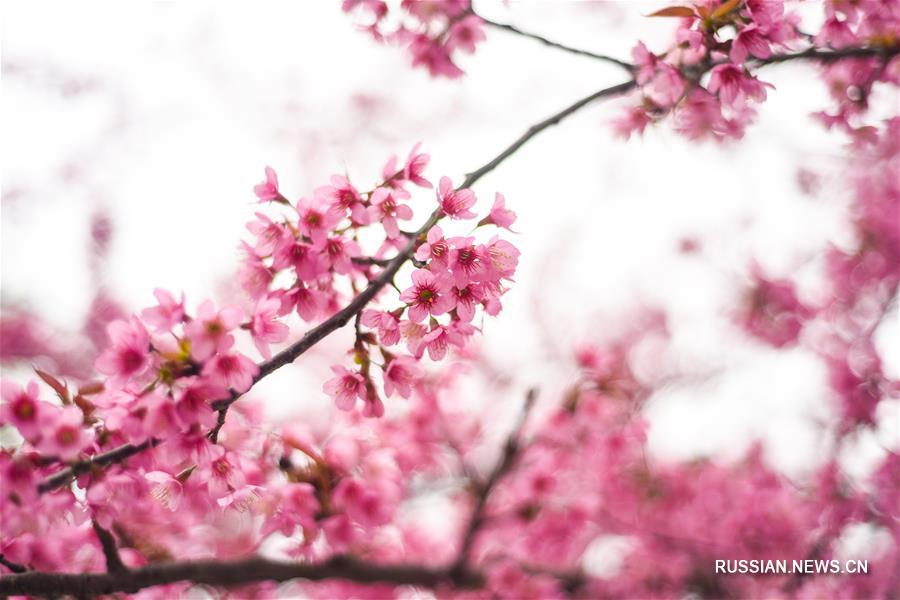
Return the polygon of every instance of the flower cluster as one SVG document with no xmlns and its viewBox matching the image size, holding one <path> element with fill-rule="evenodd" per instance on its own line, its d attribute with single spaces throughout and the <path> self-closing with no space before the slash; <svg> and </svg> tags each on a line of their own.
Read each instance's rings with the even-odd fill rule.
<svg viewBox="0 0 900 600">
<path fill-rule="evenodd" d="M 471 12 L 470 0 L 405 0 L 394 10 L 389 9 L 388 4 L 382 0 L 343 0 L 343 11 L 363 13 L 365 22 L 361 27 L 372 34 L 377 41 L 400 44 L 407 48 L 411 55 L 413 66 L 426 68 L 433 77 L 456 78 L 464 74 L 454 60 L 454 56 L 460 52 L 472 54 L 477 44 L 486 38 L 481 20 Z"/>
<path fill-rule="evenodd" d="M 759 266 L 755 264 L 751 268 L 751 283 L 748 287 L 745 299 L 737 318 L 739 322 L 749 334 L 777 348 L 786 346 L 796 341 L 805 323 L 815 315 L 815 310 L 799 300 L 794 285 L 790 280 L 774 280 L 766 277 Z"/>
<path fill-rule="evenodd" d="M 174 553 L 180 540 L 211 511 L 224 516 L 228 510 L 266 515 L 257 541 L 277 533 L 291 537 L 301 527 L 300 554 L 326 556 L 357 544 L 364 532 L 390 523 L 403 488 L 397 457 L 389 447 L 345 438 L 318 441 L 296 423 L 273 439 L 250 427 L 261 418 L 252 403 L 244 399 L 224 422 L 226 408 L 254 385 L 266 363 L 258 364 L 237 348 L 255 348 L 265 361 L 271 359 L 271 346 L 287 340 L 291 314 L 312 323 L 329 317 L 362 288 L 374 287 L 370 308 L 357 310 L 357 337 L 352 351 L 357 368 L 332 367 L 336 378 L 324 384 L 339 408 L 348 411 L 362 398 L 362 416 L 381 417 L 385 411 L 381 396 L 433 397 L 420 358 L 443 359 L 451 346 L 460 347 L 476 332 L 478 314 L 496 315 L 519 258 L 517 248 L 495 236 L 479 244 L 474 237 L 445 237 L 437 222 L 475 219 L 475 193 L 453 188 L 448 177 L 441 178 L 428 222 L 417 232 L 403 231 L 402 225 L 413 218 L 411 187 L 432 188 L 424 173 L 430 158 L 415 147 L 402 163 L 392 156 L 384 166 L 381 182 L 369 191 L 358 190 L 347 177 L 337 175 L 307 198 L 288 201 L 272 168 L 253 190 L 263 208 L 247 226 L 254 240 L 244 243 L 239 279 L 249 298 L 248 309 L 205 301 L 189 311 L 185 297 L 155 289 L 156 305 L 107 326 L 108 344 L 94 363 L 103 380 L 85 383 L 74 390 L 52 375 L 38 371 L 40 378 L 57 393 L 59 403 L 42 399 L 39 384 L 3 382 L 0 424 L 12 426 L 23 439 L 16 449 L 0 453 L 0 463 L 5 483 L 0 511 L 5 537 L 0 552 L 9 559 L 44 570 L 58 569 L 74 547 L 97 547 L 91 521 L 140 542 L 125 558 L 131 565 L 143 564 L 154 551 L 146 544 Z M 412 259 L 411 287 L 382 309 L 378 292 L 391 281 L 382 275 Z M 76 496 L 68 485 L 52 493 L 39 493 L 40 482 L 71 464 L 85 493 Z M 476 227 L 510 228 L 516 217 L 500 194 Z M 68 519 L 67 543 L 57 546 L 53 556 L 42 551 L 41 538 L 56 519 Z M 108 469 L 83 467 L 91 460 L 122 448 L 152 448 Z M 197 556 L 227 547 L 248 548 L 242 533 L 227 542 L 211 538 L 184 555 Z M 92 550 L 76 561 L 79 568 L 95 570 L 100 555 Z M 381 369 L 381 383 L 376 391 L 373 364 Z M 313 548 L 314 541 L 325 538 L 328 546 Z"/>
<path fill-rule="evenodd" d="M 451 347 L 463 348 L 476 329 L 474 322 L 479 311 L 494 317 L 501 311 L 501 297 L 506 291 L 505 283 L 512 279 L 518 262 L 519 251 L 509 242 L 494 236 L 485 243 L 477 243 L 475 237 L 467 236 L 446 237 L 441 227 L 434 224 L 419 242 L 414 255 L 418 268 L 411 273 L 412 284 L 399 295 L 401 305 L 392 309 L 365 309 L 360 315 L 360 324 L 372 330 L 368 334 L 358 330 L 353 358 L 360 368 L 351 371 L 341 366 L 331 367 L 335 377 L 324 384 L 325 391 L 334 398 L 338 408 L 351 411 L 359 398 L 364 404 L 363 415 L 382 416 L 384 407 L 371 376 L 372 364 L 381 367 L 384 394 L 389 397 L 395 392 L 407 399 L 422 372 L 417 363 L 426 353 L 433 362 L 443 360 Z M 454 190 L 448 177 L 442 177 L 437 190 L 438 214 L 453 220 L 473 219 L 477 215 L 470 210 L 476 202 L 475 194 L 467 189 Z M 504 196 L 497 194 L 491 212 L 478 224 L 508 227 L 515 219 L 515 214 L 505 208 Z M 376 347 L 383 362 L 374 361 L 370 353 Z M 405 348 L 396 347 L 405 341 Z"/>
<path fill-rule="evenodd" d="M 809 35 L 801 31 L 799 15 L 786 11 L 784 0 L 701 0 L 685 5 L 671 6 L 650 15 L 680 19 L 673 46 L 660 54 L 653 53 L 641 42 L 632 50 L 639 101 L 633 102 L 613 124 L 617 133 L 626 138 L 635 133 L 642 133 L 648 124 L 671 115 L 676 130 L 691 139 L 710 138 L 721 140 L 739 138 L 755 116 L 755 106 L 764 101 L 771 85 L 759 80 L 754 73 L 756 68 L 775 58 L 776 54 L 801 48 L 805 51 L 832 51 L 852 46 L 866 48 L 896 49 L 900 41 L 900 15 L 890 4 L 874 0 L 853 3 L 834 1 L 825 2 L 826 21 L 817 35 Z M 835 62 L 823 68 L 823 78 L 837 105 L 835 112 L 819 114 L 829 126 L 839 125 L 857 135 L 871 134 L 870 129 L 852 123 L 867 109 L 867 98 L 876 82 L 898 82 L 898 59 L 870 56 Z"/>
</svg>

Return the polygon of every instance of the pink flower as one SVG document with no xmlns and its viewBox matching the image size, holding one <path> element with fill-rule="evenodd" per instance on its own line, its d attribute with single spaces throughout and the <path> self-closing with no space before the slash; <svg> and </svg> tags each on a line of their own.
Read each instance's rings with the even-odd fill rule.
<svg viewBox="0 0 900 600">
<path fill-rule="evenodd" d="M 486 280 L 495 282 L 501 279 L 511 279 L 517 268 L 520 252 L 512 243 L 494 236 L 483 248 L 482 255 L 485 259 L 484 262 L 485 266 Z"/>
<path fill-rule="evenodd" d="M 651 120 L 651 116 L 641 107 L 635 106 L 633 107 L 628 107 L 623 113 L 611 120 L 610 123 L 616 136 L 627 141 L 633 133 L 642 134 Z"/>
<path fill-rule="evenodd" d="M 464 287 L 471 281 L 478 281 L 485 271 L 485 261 L 486 257 L 482 248 L 474 245 L 474 237 L 456 237 L 448 240 L 454 247 L 449 256 L 448 267 L 453 276 L 455 285 L 459 287 Z"/>
<path fill-rule="evenodd" d="M 302 198 L 298 201 L 297 210 L 299 216 L 298 229 L 304 235 L 309 237 L 315 244 L 324 241 L 327 236 L 339 219 L 332 210 L 331 212 L 324 202 L 315 199 L 309 200 Z"/>
<path fill-rule="evenodd" d="M 44 433 L 38 445 L 38 449 L 47 456 L 55 456 L 64 461 L 73 460 L 87 446 L 93 441 L 93 430 L 85 429 L 83 423 L 83 416 L 81 410 L 74 406 L 65 406 L 54 413 L 43 426 Z"/>
<path fill-rule="evenodd" d="M 24 388 L 12 382 L 4 380 L 0 385 L 0 396 L 2 396 L 3 404 L 0 408 L 0 422 L 12 424 L 26 440 L 33 442 L 41 435 L 41 423 L 46 412 L 56 407 L 38 399 L 39 389 L 37 383 L 30 381 Z"/>
<path fill-rule="evenodd" d="M 857 40 L 846 21 L 842 21 L 834 17 L 828 18 L 815 38 L 815 44 L 822 46 L 829 46 L 837 49 L 852 45 Z"/>
<path fill-rule="evenodd" d="M 469 219 L 473 218 L 477 215 L 469 210 L 476 201 L 476 197 L 470 189 L 454 190 L 451 181 L 448 177 L 442 177 L 439 182 L 438 200 L 444 213 L 452 219 Z"/>
<path fill-rule="evenodd" d="M 222 498 L 245 484 L 246 479 L 240 467 L 241 463 L 238 456 L 219 445 L 212 444 L 209 449 L 210 463 L 199 468 L 193 476 L 199 483 L 206 483 L 210 497 L 214 499 Z"/>
<path fill-rule="evenodd" d="M 755 22 L 761 25 L 771 25 L 776 24 L 784 18 L 784 0 L 746 0 L 746 5 Z"/>
<path fill-rule="evenodd" d="M 233 489 L 228 493 L 216 500 L 219 507 L 226 508 L 230 507 L 241 513 L 252 511 L 253 507 L 263 496 L 263 487 L 252 485 L 243 485 Z"/>
<path fill-rule="evenodd" d="M 142 427 L 142 435 L 146 438 L 157 436 L 164 438 L 176 435 L 182 430 L 182 422 L 177 413 L 171 397 L 163 392 L 159 387 L 152 391 L 139 397 L 136 412 L 143 414 Z"/>
<path fill-rule="evenodd" d="M 758 267 L 754 266 L 752 270 L 753 281 L 739 319 L 748 333 L 767 342 L 775 347 L 783 347 L 795 341 L 799 336 L 805 321 L 814 315 L 814 311 L 805 305 L 798 299 L 792 282 L 785 280 L 770 280 L 765 278 Z"/>
<path fill-rule="evenodd" d="M 346 512 L 351 519 L 367 528 L 376 527 L 390 521 L 391 511 L 381 494 L 372 488 L 371 483 L 357 478 L 344 478 L 335 488 L 333 494 L 334 503 L 336 507 Z"/>
<path fill-rule="evenodd" d="M 345 553 L 357 539 L 360 534 L 353 526 L 346 514 L 338 514 L 323 519 L 320 524 L 328 542 L 333 551 L 337 553 Z"/>
<path fill-rule="evenodd" d="M 282 298 L 281 314 L 286 314 L 294 307 L 299 315 L 304 321 L 310 322 L 316 319 L 325 304 L 325 299 L 319 291 L 308 287 L 301 282 L 298 281 L 296 285 L 287 292 Z"/>
<path fill-rule="evenodd" d="M 765 87 L 774 87 L 769 84 L 763 83 L 745 71 L 742 67 L 732 64 L 721 64 L 712 69 L 707 89 L 712 93 L 717 93 L 720 99 L 727 104 L 743 104 L 748 98 L 760 102 L 766 99 Z"/>
<path fill-rule="evenodd" d="M 263 257 L 272 254 L 277 247 L 285 242 L 286 238 L 290 237 L 290 232 L 284 224 L 274 222 L 266 215 L 262 213 L 255 213 L 257 220 L 246 223 L 246 229 L 256 237 L 256 242 L 253 249 L 257 255 Z"/>
<path fill-rule="evenodd" d="M 255 194 L 261 202 L 277 200 L 283 201 L 284 199 L 279 191 L 277 175 L 271 167 L 266 166 L 265 169 L 266 180 L 256 185 L 253 190 Z"/>
<path fill-rule="evenodd" d="M 187 429 L 195 424 L 199 424 L 206 428 L 213 426 L 216 420 L 216 415 L 209 404 L 216 400 L 228 398 L 229 394 L 225 386 L 216 384 L 206 379 L 195 377 L 184 377 L 177 380 L 173 392 L 175 399 L 175 412 L 183 428 Z"/>
<path fill-rule="evenodd" d="M 482 220 L 479 224 L 493 224 L 497 226 L 511 231 L 510 227 L 516 220 L 517 216 L 514 211 L 506 209 L 504 196 L 499 192 L 495 194 L 495 200 L 490 211 L 489 216 Z"/>
<path fill-rule="evenodd" d="M 288 336 L 289 330 L 287 325 L 278 321 L 278 315 L 281 304 L 277 298 L 268 298 L 258 302 L 250 323 L 250 329 L 255 345 L 265 359 L 269 359 L 271 355 L 269 344 L 283 342 Z"/>
<path fill-rule="evenodd" d="M 183 292 L 180 301 L 176 301 L 173 295 L 164 289 L 156 288 L 153 293 L 159 303 L 157 306 L 144 309 L 141 313 L 142 319 L 155 327 L 156 332 L 171 330 L 174 326 L 182 321 L 184 316 L 184 307 L 185 297 Z"/>
<path fill-rule="evenodd" d="M 273 278 L 273 273 L 263 262 L 263 261 L 254 255 L 244 259 L 238 273 L 238 279 L 243 290 L 254 300 L 258 300 L 267 294 L 268 290 Z"/>
<path fill-rule="evenodd" d="M 446 326 L 438 324 L 433 326 L 429 332 L 423 338 L 423 345 L 427 350 L 430 358 L 434 361 L 442 360 L 446 355 L 451 342 L 452 332 L 450 328 Z"/>
<path fill-rule="evenodd" d="M 219 353 L 207 362 L 204 366 L 202 374 L 210 379 L 213 384 L 229 387 L 239 393 L 243 393 L 252 387 L 255 378 L 259 372 L 258 366 L 250 359 L 239 353 L 227 353 L 233 343 L 233 338 L 229 337 L 228 342 L 219 348 Z"/>
<path fill-rule="evenodd" d="M 412 386 L 422 377 L 422 372 L 414 360 L 408 357 L 394 357 L 388 364 L 384 372 L 384 392 L 387 397 L 391 397 L 396 389 L 403 398 L 409 398 L 412 391 Z"/>
<path fill-rule="evenodd" d="M 369 309 L 365 309 L 361 315 L 361 323 L 366 326 L 372 328 L 377 328 L 380 343 L 387 346 L 393 345 L 400 341 L 399 318 L 394 313 Z"/>
<path fill-rule="evenodd" d="M 464 74 L 462 70 L 452 62 L 448 49 L 423 33 L 414 37 L 409 47 L 413 58 L 412 62 L 413 66 L 423 66 L 429 70 L 430 74 L 434 77 L 442 76 L 450 78 L 457 78 Z"/>
<path fill-rule="evenodd" d="M 366 392 L 365 382 L 361 374 L 351 371 L 341 366 L 335 365 L 330 368 L 336 376 L 323 384 L 323 391 L 333 398 L 338 408 L 342 410 L 349 411 L 353 409 L 357 398 L 365 400 Z"/>
<path fill-rule="evenodd" d="M 182 496 L 182 484 L 174 477 L 170 474 L 162 471 L 151 471 L 144 475 L 145 479 L 151 484 L 150 491 L 150 495 L 166 509 L 173 512 L 177 510 L 180 504 Z"/>
<path fill-rule="evenodd" d="M 680 101 L 684 93 L 686 88 L 684 80 L 680 72 L 674 67 L 665 63 L 661 63 L 654 78 L 643 88 L 647 97 L 651 99 L 654 103 L 663 108 L 670 108 Z"/>
<path fill-rule="evenodd" d="M 667 59 L 673 64 L 688 65 L 697 64 L 707 53 L 706 38 L 703 32 L 695 30 L 683 29 L 677 30 L 676 37 L 677 46 L 667 55 Z"/>
<path fill-rule="evenodd" d="M 457 22 L 451 27 L 446 43 L 446 47 L 450 51 L 458 49 L 464 52 L 471 54 L 475 52 L 476 44 L 485 40 L 486 36 L 482 28 L 482 22 L 480 18 L 474 15 L 471 15 Z"/>
<path fill-rule="evenodd" d="M 427 188 L 433 187 L 430 181 L 421 176 L 425 170 L 430 160 L 430 155 L 423 153 L 417 153 L 421 144 L 417 143 L 412 149 L 409 154 L 403 168 L 403 178 L 411 182 L 420 187 Z"/>
<path fill-rule="evenodd" d="M 400 299 L 409 305 L 409 318 L 416 322 L 420 322 L 429 314 L 435 316 L 443 314 L 453 307 L 453 298 L 450 294 L 451 279 L 449 275 L 445 273 L 435 274 L 428 270 L 418 269 L 412 273 L 413 285 L 407 289 L 401 294 Z"/>
<path fill-rule="evenodd" d="M 383 416 L 384 412 L 384 405 L 373 385 L 367 385 L 362 412 L 363 417 L 379 418 Z"/>
<path fill-rule="evenodd" d="M 191 344 L 191 355 L 199 361 L 204 361 L 217 352 L 224 351 L 233 344 L 233 337 L 228 333 L 239 326 L 243 318 L 242 310 L 234 307 L 225 307 L 217 312 L 213 301 L 205 300 L 198 308 L 197 316 L 185 326 L 185 333 Z"/>
<path fill-rule="evenodd" d="M 353 269 L 352 259 L 360 255 L 361 251 L 358 243 L 351 239 L 348 239 L 338 236 L 327 238 L 321 249 L 321 254 L 324 260 L 326 267 L 333 268 L 336 273 L 345 275 L 351 273 Z"/>
<path fill-rule="evenodd" d="M 294 268 L 299 278 L 303 281 L 315 280 L 323 271 L 323 262 L 319 253 L 312 245 L 302 242 L 294 240 L 279 247 L 275 252 L 272 265 L 275 270 L 280 270 L 290 267 Z"/>
<path fill-rule="evenodd" d="M 322 509 L 316 495 L 316 488 L 308 483 L 303 482 L 299 483 L 289 483 L 280 490 L 280 501 L 277 505 L 277 511 L 263 527 L 262 534 L 266 535 L 278 530 L 282 535 L 291 536 L 299 525 L 306 531 L 316 531 L 318 527 L 315 516 Z"/>
<path fill-rule="evenodd" d="M 754 24 L 747 27 L 741 30 L 733 41 L 730 56 L 732 62 L 740 64 L 744 63 L 747 59 L 749 54 L 757 58 L 764 59 L 769 58 L 771 54 L 770 42 L 763 33 L 758 26 Z"/>
<path fill-rule="evenodd" d="M 639 41 L 631 52 L 634 64 L 637 68 L 636 77 L 637 84 L 643 86 L 650 82 L 655 75 L 657 66 L 659 61 L 655 54 L 649 51 L 644 43 Z"/>
<path fill-rule="evenodd" d="M 420 358 L 423 354 L 425 349 L 425 343 L 424 338 L 428 331 L 424 325 L 408 320 L 400 321 L 400 331 L 403 338 L 407 343 L 407 348 L 412 355 L 416 358 Z"/>
<path fill-rule="evenodd" d="M 408 220 L 412 218 L 413 214 L 411 208 L 404 204 L 399 204 L 393 194 L 388 190 L 384 188 L 378 188 L 372 195 L 370 200 L 371 204 L 369 210 L 372 220 L 381 222 L 388 237 L 393 239 L 399 237 L 400 233 L 397 220 Z"/>
<path fill-rule="evenodd" d="M 96 359 L 95 366 L 98 371 L 112 377 L 119 382 L 141 375 L 150 366 L 149 347 L 149 334 L 139 319 L 133 317 L 128 321 L 114 321 L 107 326 L 107 332 L 111 345 Z"/>
<path fill-rule="evenodd" d="M 691 139 L 700 139 L 707 136 L 718 137 L 724 137 L 728 130 L 726 122 L 722 114 L 721 105 L 716 98 L 701 88 L 695 88 L 680 105 L 675 114 L 675 129 Z"/>
<path fill-rule="evenodd" d="M 444 239 L 442 229 L 436 225 L 428 230 L 426 241 L 418 247 L 415 253 L 415 258 L 420 261 L 431 261 L 434 266 L 441 268 L 446 269 L 448 263 L 450 248 L 446 240 Z"/>
<path fill-rule="evenodd" d="M 455 306 L 456 314 L 461 321 L 467 322 L 471 322 L 474 317 L 476 306 L 484 300 L 484 293 L 483 288 L 478 284 L 474 283 L 470 283 L 461 287 L 454 287 L 452 291 L 456 299 Z"/>
<path fill-rule="evenodd" d="M 353 223 L 359 225 L 369 224 L 368 214 L 357 189 L 352 185 L 346 177 L 334 174 L 331 178 L 332 185 L 319 187 L 314 192 L 314 196 L 324 201 L 330 205 L 330 211 L 340 218 L 347 216 L 348 210 Z"/>
</svg>

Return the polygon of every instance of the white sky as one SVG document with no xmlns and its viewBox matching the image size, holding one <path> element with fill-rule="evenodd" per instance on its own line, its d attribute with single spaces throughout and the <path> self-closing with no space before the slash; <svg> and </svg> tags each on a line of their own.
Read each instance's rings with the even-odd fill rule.
<svg viewBox="0 0 900 600">
<path fill-rule="evenodd" d="M 406 53 L 372 43 L 333 2 L 4 2 L 2 29 L 2 123 L 3 131 L 2 294 L 4 303 L 26 305 L 62 329 L 78 328 L 91 296 L 87 260 L 90 214 L 99 209 L 110 211 L 116 229 L 105 283 L 125 305 L 137 309 L 152 303 L 152 288 L 184 289 L 192 303 L 218 295 L 234 273 L 237 243 L 254 211 L 252 189 L 267 164 L 277 169 L 283 190 L 294 199 L 345 170 L 362 183 L 372 180 L 390 153 L 404 154 L 419 140 L 432 156 L 431 179 L 447 174 L 456 179 L 490 159 L 527 127 L 591 91 L 624 80 L 621 71 L 502 32 L 488 31 L 489 40 L 461 64 L 468 74 L 459 81 L 431 80 L 424 71 L 408 69 Z M 484 209 L 499 190 L 519 215 L 517 244 L 523 251 L 518 280 L 501 318 L 488 322 L 483 344 L 489 359 L 513 375 L 516 387 L 539 385 L 549 398 L 572 370 L 547 361 L 547 354 L 567 353 L 574 343 L 609 334 L 641 305 L 662 306 L 670 312 L 674 347 L 659 368 L 725 372 L 703 386 L 673 388 L 651 403 L 651 446 L 660 456 L 685 457 L 700 453 L 737 454 L 753 436 L 766 439 L 771 458 L 792 472 L 812 464 L 823 449 L 811 419 L 827 417 L 831 406 L 820 365 L 802 350 L 775 353 L 744 342 L 723 311 L 739 292 L 742 272 L 753 255 L 774 274 L 799 276 L 804 294 L 817 298 L 817 259 L 826 239 L 847 239 L 839 214 L 846 196 L 838 178 L 842 140 L 821 130 L 808 114 L 824 107 L 824 91 L 810 66 L 788 64 L 767 69 L 762 77 L 777 87 L 742 143 L 727 146 L 687 144 L 662 125 L 628 144 L 614 139 L 606 123 L 617 113 L 616 102 L 598 103 L 538 137 L 475 187 Z M 661 51 L 674 22 L 646 17 L 660 2 L 545 2 L 476 3 L 483 14 L 570 44 L 625 58 L 638 38 Z M 290 394 L 300 383 L 318 399 L 325 357 L 310 357 L 303 368 L 264 381 L 260 393 Z M 876 455 L 879 444 L 897 448 L 897 403 L 885 407 L 883 431 L 860 444 L 860 456 Z M 826 186 L 817 197 L 802 196 L 795 180 L 798 166 L 822 172 Z M 678 256 L 678 241 L 689 234 L 704 244 L 700 256 Z M 897 328 L 883 335 L 889 368 L 897 373 Z M 326 353 L 339 354 L 345 339 L 338 334 L 326 344 Z M 552 331 L 549 344 L 536 327 L 535 311 Z M 431 211 L 429 194 L 417 199 L 419 218 Z"/>
</svg>

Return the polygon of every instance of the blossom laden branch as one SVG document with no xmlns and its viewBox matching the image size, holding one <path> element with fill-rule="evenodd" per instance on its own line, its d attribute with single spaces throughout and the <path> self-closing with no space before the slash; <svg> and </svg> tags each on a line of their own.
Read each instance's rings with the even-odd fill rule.
<svg viewBox="0 0 900 600">
<path fill-rule="evenodd" d="M 270 359 L 258 365 L 258 372 L 253 378 L 251 386 L 280 368 L 292 362 L 335 330 L 340 329 L 365 308 L 368 304 L 382 289 L 389 284 L 403 265 L 411 259 L 422 238 L 443 216 L 441 208 L 435 210 L 417 231 L 412 232 L 406 245 L 395 257 L 386 262 L 384 269 L 349 303 L 342 309 L 305 334 L 302 338 Z M 458 189 L 468 188 L 497 167 L 533 138 L 546 129 L 558 123 L 594 101 L 624 93 L 634 87 L 634 82 L 630 81 L 599 90 L 581 99 L 534 125 L 491 160 L 467 175 Z M 107 452 L 76 463 L 44 479 L 38 488 L 41 493 L 55 489 L 68 483 L 74 477 L 88 472 L 94 467 L 104 467 L 124 460 L 160 443 L 160 439 L 137 444 L 125 444 Z M 208 435 L 215 442 L 224 424 L 228 408 L 244 394 L 231 391 L 227 398 L 212 403 L 212 408 L 218 412 L 216 423 Z"/>
</svg>

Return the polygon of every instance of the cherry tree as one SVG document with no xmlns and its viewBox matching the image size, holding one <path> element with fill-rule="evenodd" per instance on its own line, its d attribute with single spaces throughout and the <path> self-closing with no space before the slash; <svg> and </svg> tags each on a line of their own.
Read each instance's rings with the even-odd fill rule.
<svg viewBox="0 0 900 600">
<path fill-rule="evenodd" d="M 343 9 L 376 41 L 396 46 L 433 77 L 463 77 L 458 55 L 475 53 L 494 29 L 622 69 L 623 82 L 595 91 L 531 126 L 492 159 L 462 176 L 431 172 L 428 143 L 387 159 L 381 171 L 359 180 L 336 174 L 313 190 L 285 190 L 269 166 L 247 196 L 256 200 L 235 272 L 253 310 L 155 288 L 156 304 L 110 322 L 92 370 L 73 358 L 54 374 L 37 368 L 31 381 L 3 380 L 0 425 L 15 432 L 16 443 L 0 451 L 0 594 L 14 596 L 96 596 L 179 597 L 199 587 L 221 597 L 642 597 L 896 597 L 900 592 L 900 453 L 888 448 L 865 481 L 848 476 L 840 464 L 844 443 L 854 432 L 876 428 L 878 407 L 897 400 L 900 383 L 883 368 L 874 333 L 896 311 L 900 255 L 900 116 L 884 119 L 870 108 L 877 93 L 896 97 L 900 74 L 900 4 L 895 0 L 826 0 L 820 25 L 811 32 L 784 0 L 701 0 L 668 6 L 646 16 L 672 23 L 672 44 L 660 50 L 636 41 L 627 60 L 583 50 L 482 17 L 467 0 L 344 0 Z M 609 125 L 621 138 L 639 136 L 650 127 L 669 127 L 696 143 L 738 144 L 773 89 L 764 72 L 786 62 L 806 63 L 826 84 L 817 121 L 847 142 L 844 174 L 854 192 L 845 215 L 854 243 L 826 249 L 827 302 L 812 303 L 799 296 L 795 282 L 749 264 L 750 284 L 731 314 L 747 336 L 778 349 L 804 344 L 820 357 L 839 408 L 828 458 L 807 482 L 792 482 L 765 462 L 759 445 L 734 464 L 701 461 L 649 464 L 644 403 L 666 382 L 636 373 L 632 355 L 647 339 L 667 344 L 666 316 L 648 311 L 611 342 L 573 347 L 574 376 L 553 395 L 532 389 L 488 465 L 474 459 L 485 438 L 477 418 L 454 402 L 479 357 L 471 343 L 516 291 L 516 199 L 476 185 L 528 142 L 585 107 L 611 99 Z M 299 419 L 267 424 L 260 400 L 244 397 L 258 382 L 296 361 L 331 333 L 352 326 L 354 340 L 342 359 L 320 375 L 321 393 L 332 398 L 335 410 L 327 431 L 314 431 Z M 767 574 L 716 570 L 716 561 L 799 560 L 827 566 L 841 558 L 841 539 L 853 528 L 864 527 L 879 547 L 864 574 L 810 571 Z M 75 350 L 32 343 L 27 322 L 4 326 L 4 361 L 70 353 Z M 437 488 L 445 506 L 443 527 L 428 527 L 411 519 L 403 507 Z M 628 559 L 609 574 L 591 568 L 587 557 L 600 539 L 625 541 L 618 552 Z M 306 323 L 305 335 L 290 340 L 289 321 Z M 94 239 L 104 241 L 102 219 Z"/>
</svg>

